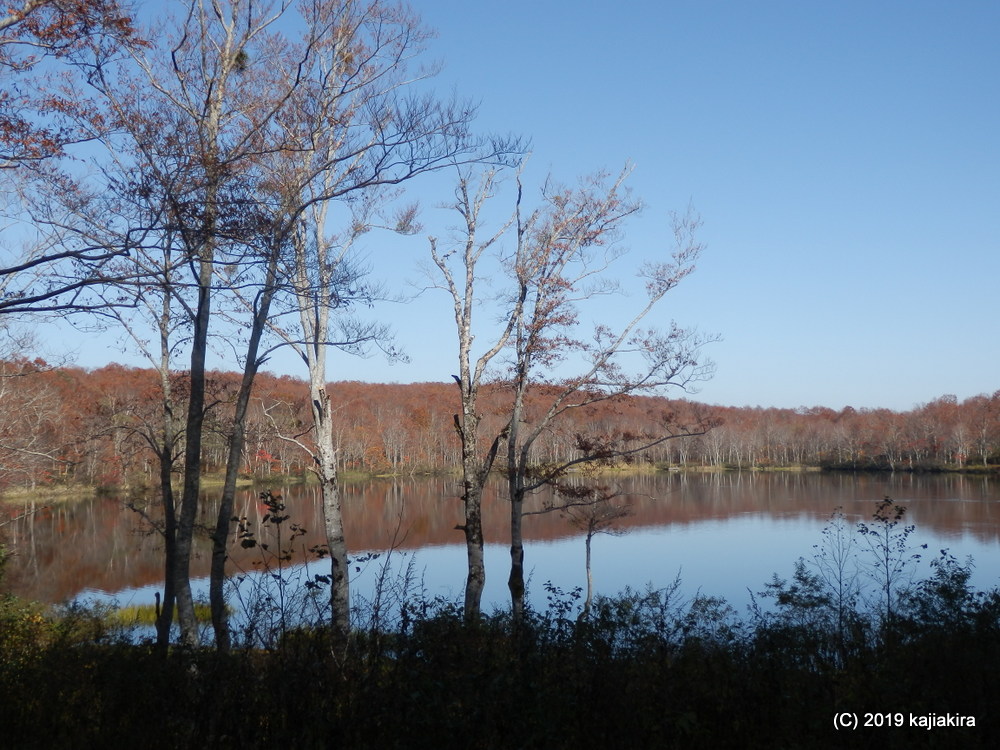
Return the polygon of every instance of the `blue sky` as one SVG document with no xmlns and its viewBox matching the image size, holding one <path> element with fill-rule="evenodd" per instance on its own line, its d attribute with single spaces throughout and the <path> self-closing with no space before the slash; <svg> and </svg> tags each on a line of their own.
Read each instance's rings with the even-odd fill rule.
<svg viewBox="0 0 1000 750">
<path fill-rule="evenodd" d="M 481 130 L 516 133 L 532 140 L 532 156 L 526 180 L 538 183 L 548 172 L 568 183 L 584 173 L 635 163 L 632 186 L 647 208 L 629 228 L 626 244 L 637 255 L 665 246 L 668 213 L 692 205 L 705 221 L 700 237 L 708 245 L 696 272 L 671 294 L 663 316 L 723 337 L 708 352 L 717 365 L 716 377 L 701 386 L 697 400 L 727 405 L 909 408 L 950 392 L 960 399 L 1000 388 L 1000 352 L 995 331 L 1000 304 L 1000 43 L 1000 3 L 962 0 L 958 2 L 715 2 L 711 0 L 565 3 L 519 0 L 487 5 L 455 0 L 425 0 L 412 5 L 438 33 L 428 54 L 446 65 L 434 86 L 479 100 Z M 338 379 L 410 382 L 448 379 L 456 356 L 448 298 L 427 293 L 409 305 L 387 309 L 411 362 L 388 367 L 382 359 L 336 359 L 330 375 Z M 417 264 L 428 257 L 425 238 L 381 248 L 373 236 L 368 252 L 373 266 L 396 284 L 419 280 Z M 429 227 L 442 220 L 434 206 L 446 197 L 444 180 L 413 186 Z M 102 346 L 80 345 L 78 361 L 88 367 L 114 357 Z M 299 375 L 294 364 L 277 358 L 270 369 Z"/>
<path fill-rule="evenodd" d="M 699 400 L 733 405 L 910 407 L 949 392 L 961 398 L 1000 388 L 1000 350 L 994 330 L 1000 311 L 1000 47 L 1000 5 L 989 2 L 714 2 L 710 0 L 608 3 L 509 2 L 487 15 L 460 1 L 431 0 L 414 5 L 440 34 L 433 51 L 448 65 L 440 80 L 481 99 L 480 122 L 491 129 L 520 131 L 532 139 L 534 164 L 563 178 L 630 160 L 637 166 L 632 185 L 648 206 L 626 241 L 635 252 L 661 245 L 666 213 L 692 204 L 702 214 L 707 248 L 697 271 L 674 294 L 668 315 L 724 337 L 710 352 L 718 367 L 716 377 L 700 389 Z"/>
</svg>

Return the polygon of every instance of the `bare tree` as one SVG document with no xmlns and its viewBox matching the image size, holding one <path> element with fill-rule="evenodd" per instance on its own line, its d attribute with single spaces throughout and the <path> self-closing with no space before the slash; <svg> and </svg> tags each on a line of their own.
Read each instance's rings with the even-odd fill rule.
<svg viewBox="0 0 1000 750">
<path fill-rule="evenodd" d="M 648 434 L 576 435 L 574 457 L 549 465 L 534 458 L 533 449 L 540 437 L 550 432 L 565 413 L 636 394 L 657 393 L 669 387 L 683 388 L 710 375 L 712 365 L 698 362 L 701 347 L 711 339 L 673 325 L 665 332 L 641 326 L 665 295 L 691 272 L 702 247 L 693 238 L 699 222 L 694 216 L 674 217 L 675 248 L 667 260 L 643 263 L 638 273 L 646 282 L 646 298 L 619 327 L 597 323 L 589 340 L 581 338 L 581 306 L 621 292 L 607 272 L 624 253 L 617 244 L 623 223 L 641 208 L 624 187 L 627 169 L 612 179 L 601 173 L 572 188 L 546 183 L 540 207 L 525 216 L 521 207 L 523 192 L 519 183 L 513 219 L 483 244 L 477 242 L 482 206 L 491 195 L 495 176 L 490 174 L 474 197 L 467 189 L 468 179 L 461 179 L 455 207 L 464 218 L 464 253 L 456 263 L 465 273 L 465 290 L 458 289 L 448 262 L 456 252 L 441 254 L 432 241 L 432 255 L 455 302 L 462 373 L 458 376 L 467 413 L 459 426 L 464 448 L 472 457 L 465 473 L 467 519 L 475 518 L 482 485 L 496 455 L 498 441 L 506 439 L 508 488 L 511 505 L 511 573 L 508 581 L 515 618 L 520 618 L 524 608 L 523 537 L 524 498 L 542 486 L 557 484 L 574 466 L 629 459 L 671 438 L 703 432 L 705 425 L 679 425 L 666 413 L 661 431 Z M 497 255 L 503 276 L 501 323 L 474 370 L 467 366 L 473 339 L 472 316 L 479 262 L 485 249 L 498 244 L 509 227 L 515 228 L 514 249 Z M 505 425 L 484 455 L 478 437 L 464 434 L 479 424 L 474 407 L 479 382 L 492 359 L 506 349 L 510 369 L 500 377 L 507 389 Z M 465 597 L 475 599 L 474 555 L 470 551 L 470 583 Z M 482 549 L 481 540 L 467 538 L 467 544 Z"/>
<path fill-rule="evenodd" d="M 616 434 L 583 433 L 575 435 L 576 455 L 557 464 L 543 464 L 533 457 L 533 446 L 565 413 L 636 394 L 658 393 L 669 387 L 682 389 L 711 375 L 712 365 L 699 360 L 701 347 L 712 339 L 673 324 L 665 331 L 641 327 L 666 294 L 691 272 L 702 247 L 693 237 L 700 223 L 694 215 L 674 216 L 674 247 L 667 261 L 646 261 L 637 271 L 645 281 L 646 298 L 617 329 L 605 323 L 595 323 L 590 341 L 579 338 L 581 306 L 597 297 L 618 292 L 617 284 L 606 275 L 611 263 L 622 255 L 616 244 L 624 221 L 639 210 L 639 203 L 631 199 L 623 184 L 630 170 L 626 169 L 610 182 L 603 173 L 587 179 L 576 188 L 545 186 L 542 207 L 518 222 L 517 248 L 511 271 L 519 299 L 524 298 L 512 341 L 512 404 L 507 436 L 507 473 L 511 512 L 511 571 L 508 583 L 515 619 L 522 617 L 524 605 L 523 505 L 528 495 L 545 485 L 557 485 L 575 467 L 630 459 L 670 439 L 704 433 L 707 423 L 680 425 L 669 411 L 663 415 L 661 430 L 639 434 L 622 431 Z M 540 402 L 531 416 L 526 409 L 526 401 L 533 392 Z M 574 363 L 578 373 L 563 375 Z"/>
<path fill-rule="evenodd" d="M 216 264 L 221 253 L 231 249 L 240 257 L 241 219 L 245 218 L 246 197 L 252 188 L 246 179 L 263 145 L 260 141 L 273 112 L 259 87 L 249 82 L 248 62 L 265 41 L 268 29 L 277 18 L 252 3 L 238 0 L 217 4 L 193 0 L 167 58 L 137 59 L 146 85 L 156 92 L 157 109 L 146 110 L 138 100 L 138 90 L 115 85 L 101 87 L 124 124 L 126 118 L 142 116 L 132 134 L 150 174 L 166 178 L 163 162 L 178 158 L 184 162 L 185 184 L 159 179 L 170 225 L 176 226 L 184 260 L 190 266 L 195 302 L 187 311 L 192 325 L 188 408 L 185 433 L 184 479 L 176 545 L 178 575 L 175 586 L 183 644 L 196 642 L 196 623 L 188 574 L 201 480 L 201 450 L 205 411 L 205 372 Z M 163 133 L 161 117 L 177 130 Z"/>
<path fill-rule="evenodd" d="M 213 300 L 223 288 L 217 273 L 220 267 L 241 268 L 258 263 L 272 231 L 255 202 L 260 182 L 258 164 L 263 154 L 285 147 L 272 126 L 288 91 L 271 85 L 274 79 L 257 73 L 270 70 L 281 51 L 272 47 L 272 30 L 287 6 L 246 0 L 189 0 L 174 27 L 167 23 L 145 36 L 157 42 L 128 48 L 124 56 L 99 56 L 77 62 L 90 90 L 85 105 L 66 108 L 79 130 L 93 133 L 88 168 L 51 166 L 36 171 L 40 193 L 35 220 L 58 243 L 96 249 L 114 257 L 115 270 L 126 269 L 127 285 L 115 276 L 124 304 L 138 304 L 151 287 L 164 284 L 161 299 L 187 327 L 189 352 L 183 488 L 176 518 L 174 585 L 183 643 L 193 644 L 198 634 L 188 572 L 200 489 L 202 441 L 206 410 L 206 366 Z"/>
<path fill-rule="evenodd" d="M 516 327 L 525 297 L 514 298 L 510 308 L 505 310 L 496 339 L 476 358 L 473 352 L 475 314 L 479 300 L 476 287 L 484 254 L 499 243 L 515 220 L 513 215 L 495 231 L 482 236 L 482 210 L 497 188 L 497 170 L 487 170 L 476 183 L 467 172 L 460 173 L 452 207 L 464 221 L 448 250 L 440 249 L 437 238 L 430 238 L 431 257 L 440 274 L 438 282 L 449 294 L 452 300 L 458 340 L 458 375 L 453 376 L 460 390 L 461 412 L 454 417 L 462 453 L 464 523 L 460 528 L 465 536 L 468 570 L 464 602 L 464 615 L 467 622 L 477 621 L 481 614 L 481 600 L 486 578 L 482 521 L 482 501 L 484 486 L 498 454 L 504 435 L 485 436 L 481 434 L 482 411 L 479 402 L 480 392 L 487 369 L 507 344 Z"/>
<path fill-rule="evenodd" d="M 169 239 L 153 252 L 143 248 L 130 258 L 136 267 L 135 276 L 143 280 L 129 307 L 107 304 L 103 311 L 110 324 L 120 329 L 131 347 L 145 358 L 156 372 L 158 389 L 151 413 L 124 427 L 138 436 L 156 456 L 158 467 L 158 484 L 163 513 L 162 522 L 158 522 L 132 504 L 131 508 L 142 513 L 162 537 L 164 545 L 164 591 L 157 610 L 157 643 L 162 648 L 168 647 L 175 608 L 175 587 L 179 574 L 177 567 L 177 505 L 172 477 L 183 451 L 184 425 L 181 416 L 184 410 L 186 383 L 175 365 L 183 339 L 183 327 L 186 319 L 179 310 L 175 297 L 184 290 L 178 279 L 181 273 L 173 258 L 172 245 Z"/>
</svg>

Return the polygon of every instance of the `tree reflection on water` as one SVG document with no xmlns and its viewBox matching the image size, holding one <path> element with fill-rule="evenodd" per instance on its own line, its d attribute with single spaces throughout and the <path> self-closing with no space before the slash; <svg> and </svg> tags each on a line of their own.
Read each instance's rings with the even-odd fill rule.
<svg viewBox="0 0 1000 750">
<path fill-rule="evenodd" d="M 786 576 L 799 556 L 809 557 L 832 510 L 839 506 L 852 521 L 869 519 L 876 502 L 887 495 L 908 508 L 908 521 L 916 524 L 915 541 L 949 549 L 960 560 L 971 554 L 976 564 L 973 585 L 985 589 L 997 584 L 1000 573 L 1000 490 L 996 481 L 981 476 L 886 474 L 741 473 L 661 474 L 602 478 L 622 492 L 634 512 L 619 521 L 627 533 L 620 537 L 602 537 L 594 541 L 594 573 L 597 592 L 611 594 L 627 586 L 668 586 L 680 572 L 685 592 L 718 595 L 740 605 L 775 572 Z M 111 496 L 51 505 L 3 527 L 9 558 L 2 584 L 5 590 L 49 604 L 68 601 L 84 593 L 116 597 L 120 604 L 151 603 L 162 577 L 162 545 L 150 522 Z M 425 595 L 460 598 L 464 581 L 460 490 L 456 479 L 438 477 L 369 481 L 344 485 L 346 536 L 356 559 L 395 548 L 395 553 L 351 566 L 358 596 L 367 597 L 388 560 L 387 576 L 400 576 L 408 565 Z M 526 524 L 528 586 L 541 598 L 546 580 L 566 590 L 585 585 L 582 533 L 557 513 L 530 516 Z M 484 530 L 488 546 L 486 604 L 506 605 L 508 511 L 498 482 L 489 485 L 484 507 Z M 289 566 L 310 563 L 303 576 L 322 575 L 328 564 L 309 551 L 324 542 L 317 487 L 291 486 L 281 489 L 292 520 L 306 531 L 295 543 Z M 255 489 L 240 492 L 236 514 L 258 525 L 266 511 Z M 234 539 L 231 566 L 233 574 L 259 572 L 259 550 L 242 548 Z M 191 575 L 198 579 L 208 575 L 210 544 L 205 530 L 198 538 Z M 206 524 L 216 513 L 212 496 L 206 496 L 200 521 Z M 3 504 L 0 509 L 4 520 L 24 512 L 24 504 Z M 158 516 L 155 499 L 142 505 L 151 520 Z M 547 498 L 538 494 L 532 501 L 540 508 Z"/>
</svg>

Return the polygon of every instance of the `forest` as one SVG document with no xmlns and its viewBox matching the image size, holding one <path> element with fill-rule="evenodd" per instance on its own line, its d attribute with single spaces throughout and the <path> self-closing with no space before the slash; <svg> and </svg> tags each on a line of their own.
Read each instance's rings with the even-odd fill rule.
<svg viewBox="0 0 1000 750">
<path fill-rule="evenodd" d="M 581 455 L 576 441 L 581 434 L 648 434 L 669 425 L 701 423 L 713 425 L 705 433 L 671 440 L 643 451 L 630 463 L 660 469 L 755 469 L 804 468 L 893 471 L 992 470 L 1000 460 L 1000 396 L 1000 392 L 963 400 L 946 395 L 906 412 L 861 409 L 726 407 L 651 396 L 624 396 L 595 404 L 566 417 L 535 445 L 541 462 L 568 462 Z M 155 488 L 158 480 L 157 457 L 149 439 L 156 429 L 157 374 L 153 370 L 112 365 L 89 371 L 72 367 L 49 368 L 39 361 L 0 364 L 0 480 L 5 490 L 82 486 L 139 491 Z M 461 468 L 461 447 L 455 435 L 454 416 L 461 410 L 460 395 L 455 383 L 375 384 L 348 381 L 327 384 L 337 415 L 335 421 L 339 472 L 401 475 L 454 472 Z M 263 372 L 256 379 L 248 411 L 240 471 L 244 478 L 305 477 L 311 461 L 309 453 L 286 437 L 301 433 L 309 417 L 309 388 L 304 380 Z M 210 373 L 210 428 L 203 447 L 206 473 L 223 473 L 228 454 L 226 421 L 241 378 L 235 373 Z M 492 382 L 484 391 L 484 422 L 499 430 L 505 384 Z"/>
</svg>

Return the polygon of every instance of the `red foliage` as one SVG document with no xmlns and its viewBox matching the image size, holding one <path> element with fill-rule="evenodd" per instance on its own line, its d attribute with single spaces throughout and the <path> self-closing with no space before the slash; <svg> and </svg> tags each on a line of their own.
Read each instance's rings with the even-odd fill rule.
<svg viewBox="0 0 1000 750">
<path fill-rule="evenodd" d="M 716 407 L 652 397 L 620 397 L 568 413 L 563 422 L 535 445 L 538 463 L 565 461 L 585 444 L 619 446 L 668 430 L 672 424 L 715 423 L 706 435 L 667 441 L 635 459 L 663 464 L 724 465 L 747 467 L 805 465 L 904 470 L 995 463 L 1000 455 L 1000 391 L 962 401 L 946 396 L 907 412 L 823 408 L 783 409 Z M 114 485 L 155 485 L 158 468 L 146 436 L 159 420 L 159 382 L 155 371 L 113 364 L 89 371 L 74 367 L 47 369 L 43 362 L 0 362 L 0 483 L 7 487 L 74 482 Z M 402 473 L 454 469 L 460 462 L 459 442 L 454 432 L 453 415 L 459 410 L 459 394 L 454 383 L 372 384 L 350 381 L 329 384 L 335 412 L 340 469 Z M 304 381 L 262 372 L 257 381 L 248 422 L 244 471 L 251 474 L 302 473 L 310 466 L 304 451 L 278 434 L 308 440 L 308 389 Z M 236 373 L 213 372 L 210 422 L 215 421 L 203 445 L 207 472 L 222 470 L 227 454 L 224 423 L 240 377 Z M 502 382 L 483 387 L 484 425 L 499 430 L 508 391 Z M 545 385 L 529 395 L 528 413 L 546 403 Z"/>
<path fill-rule="evenodd" d="M 65 144 L 78 137 L 51 117 L 67 110 L 80 110 L 79 88 L 52 85 L 44 76 L 32 76 L 43 59 L 69 59 L 88 49 L 94 56 L 104 55 L 110 48 L 125 45 L 143 45 L 130 16 L 117 0 L 22 0 L 19 5 L 9 6 L 0 18 L 0 132 L 0 166 L 8 167 L 27 160 L 36 160 L 59 153 Z"/>
</svg>

